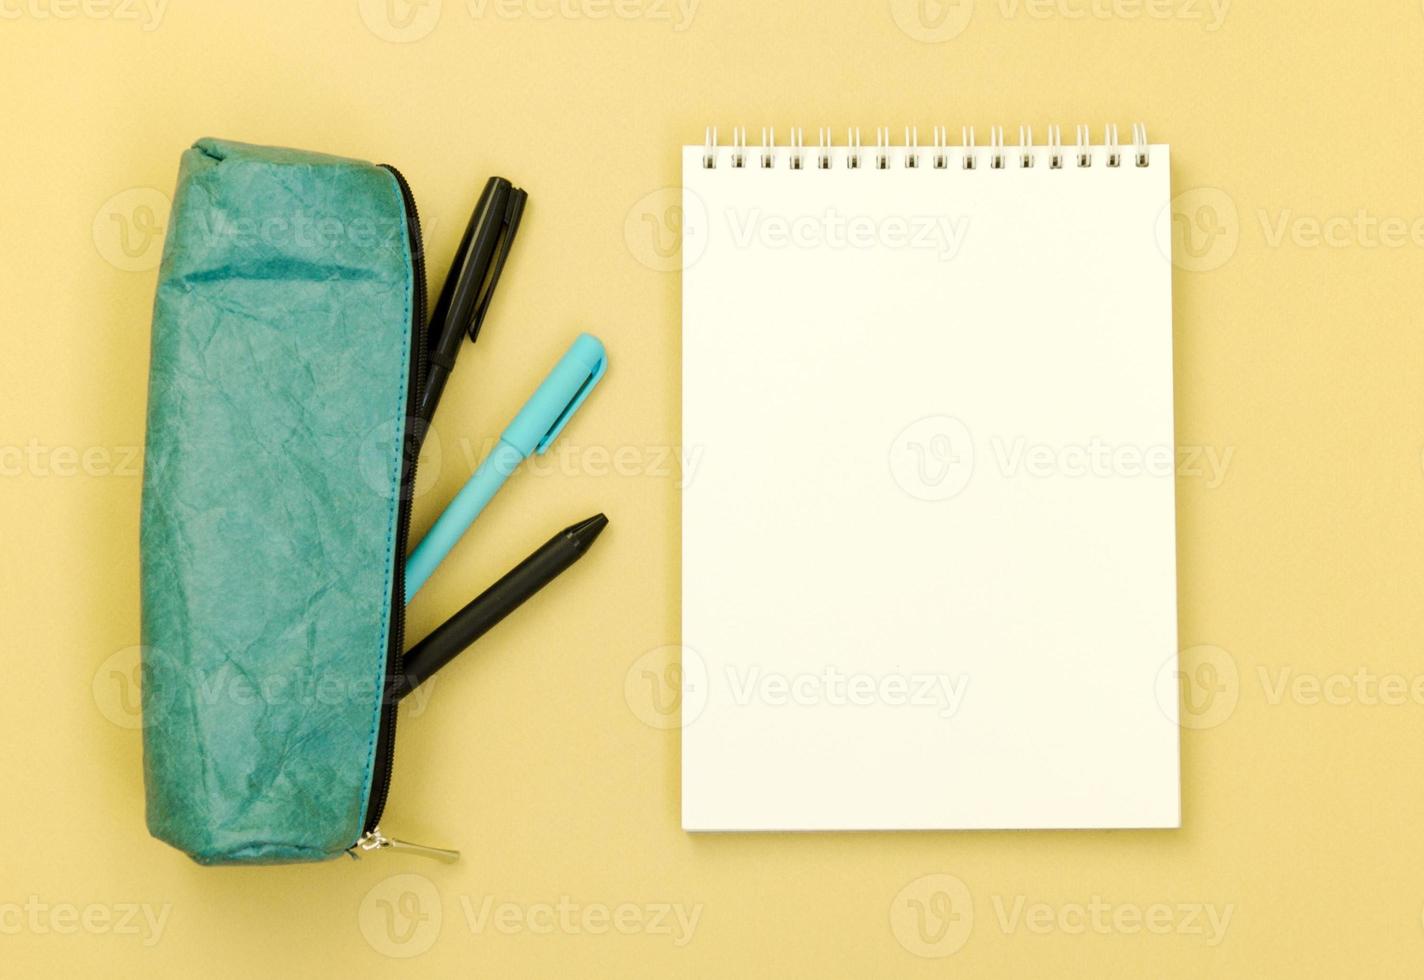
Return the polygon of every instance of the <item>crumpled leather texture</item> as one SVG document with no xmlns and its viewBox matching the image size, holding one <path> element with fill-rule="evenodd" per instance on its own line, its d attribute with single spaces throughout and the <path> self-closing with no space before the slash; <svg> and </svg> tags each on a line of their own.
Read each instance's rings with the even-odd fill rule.
<svg viewBox="0 0 1424 980">
<path fill-rule="evenodd" d="M 371 782 L 390 620 L 412 314 L 413 269 L 402 196 L 393 174 L 368 162 L 204 139 L 183 155 L 154 308 L 141 531 L 144 752 L 148 828 L 204 865 L 319 860 L 341 853 L 360 836 Z"/>
</svg>

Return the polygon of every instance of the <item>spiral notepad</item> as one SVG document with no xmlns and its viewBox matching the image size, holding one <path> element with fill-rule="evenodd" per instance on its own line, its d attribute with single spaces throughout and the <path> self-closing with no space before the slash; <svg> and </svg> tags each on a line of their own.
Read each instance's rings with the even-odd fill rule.
<svg viewBox="0 0 1424 980">
<path fill-rule="evenodd" d="M 1174 827 L 1179 825 L 1169 153 L 1135 126 L 1124 141 L 1112 126 L 1065 141 L 1056 126 L 1038 143 L 1026 128 L 1010 143 L 998 127 L 979 145 L 971 133 L 845 135 L 748 141 L 744 130 L 683 148 L 683 438 L 689 466 L 683 496 L 682 807 L 688 830 L 767 830 Z"/>
</svg>

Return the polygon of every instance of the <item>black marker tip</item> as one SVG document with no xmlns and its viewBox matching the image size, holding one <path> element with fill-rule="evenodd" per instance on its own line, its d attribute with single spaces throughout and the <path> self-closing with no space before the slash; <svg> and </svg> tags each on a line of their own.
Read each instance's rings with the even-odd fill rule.
<svg viewBox="0 0 1424 980">
<path fill-rule="evenodd" d="M 581 548 L 587 547 L 596 539 L 609 522 L 605 514 L 600 513 L 568 527 L 564 533 L 573 539 L 574 543 Z"/>
</svg>

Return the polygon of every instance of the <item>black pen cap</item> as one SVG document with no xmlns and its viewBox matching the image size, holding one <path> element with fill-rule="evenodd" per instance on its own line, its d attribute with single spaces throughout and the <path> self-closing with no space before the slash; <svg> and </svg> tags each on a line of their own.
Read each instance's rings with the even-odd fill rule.
<svg viewBox="0 0 1424 980">
<path fill-rule="evenodd" d="M 472 214 L 451 268 L 433 312 L 430 328 L 431 351 L 433 359 L 450 358 L 465 336 L 476 339 L 515 236 L 527 199 L 527 193 L 500 177 L 491 177 L 487 183 Z"/>
</svg>

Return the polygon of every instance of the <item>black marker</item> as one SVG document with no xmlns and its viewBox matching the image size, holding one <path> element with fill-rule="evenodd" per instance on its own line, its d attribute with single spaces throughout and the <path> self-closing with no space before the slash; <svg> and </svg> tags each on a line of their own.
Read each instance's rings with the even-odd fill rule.
<svg viewBox="0 0 1424 980">
<path fill-rule="evenodd" d="M 415 414 L 417 431 L 423 435 L 433 417 L 466 335 L 472 343 L 476 340 L 516 233 L 528 195 L 502 177 L 491 177 L 487 183 L 473 212 L 433 312 L 428 335 L 429 367 L 422 396 Z"/>
<path fill-rule="evenodd" d="M 400 697 L 404 697 L 583 556 L 608 523 L 606 515 L 598 514 L 563 530 L 407 652 L 403 661 L 403 676 L 398 687 Z"/>
</svg>

